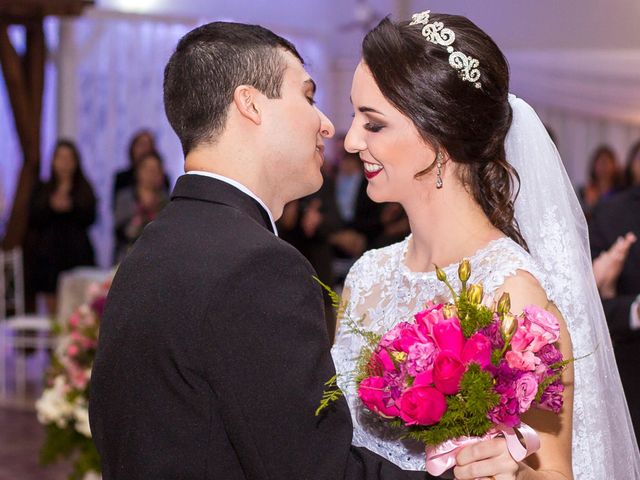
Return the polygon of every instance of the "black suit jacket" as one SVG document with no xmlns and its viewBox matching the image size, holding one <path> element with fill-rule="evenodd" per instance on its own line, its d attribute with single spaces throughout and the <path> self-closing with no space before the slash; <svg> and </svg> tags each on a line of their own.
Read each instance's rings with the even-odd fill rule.
<svg viewBox="0 0 640 480">
<path fill-rule="evenodd" d="M 179 179 L 169 205 L 146 229 L 116 273 L 106 305 L 91 383 L 90 416 L 92 432 L 101 457 L 104 480 L 219 479 L 223 480 L 302 479 L 389 479 L 426 478 L 424 473 L 404 472 L 368 451 L 351 447 L 352 426 L 346 403 L 342 400 L 320 417 L 313 416 L 327 379 L 334 374 L 320 288 L 312 281 L 313 269 L 295 249 L 271 233 L 266 212 L 251 198 L 223 181 L 187 174 Z"/>
<path fill-rule="evenodd" d="M 640 372 L 638 368 L 638 351 L 640 351 L 640 331 L 630 329 L 630 306 L 640 292 L 640 240 L 632 245 L 617 284 L 617 297 L 603 301 L 603 305 L 611 333 L 618 366 L 625 390 L 637 437 L 640 438 Z M 611 246 L 619 236 L 632 232 L 640 239 L 640 186 L 633 187 L 598 205 L 594 210 L 590 225 L 590 240 L 593 259 Z"/>
</svg>

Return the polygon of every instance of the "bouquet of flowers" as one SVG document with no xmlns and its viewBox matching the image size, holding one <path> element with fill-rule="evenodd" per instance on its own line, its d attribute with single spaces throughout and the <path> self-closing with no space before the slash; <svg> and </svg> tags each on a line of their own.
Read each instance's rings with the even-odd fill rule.
<svg viewBox="0 0 640 480">
<path fill-rule="evenodd" d="M 452 294 L 453 302 L 445 304 L 430 303 L 411 322 L 403 321 L 381 336 L 361 330 L 350 319 L 351 329 L 362 335 L 366 341 L 359 358 L 355 381 L 359 398 L 368 410 L 388 420 L 391 425 L 405 429 L 406 435 L 426 445 L 427 471 L 433 475 L 440 475 L 455 465 L 455 455 L 462 446 L 480 439 L 504 434 L 511 454 L 518 461 L 539 448 L 539 441 L 534 430 L 520 422 L 521 415 L 533 406 L 559 413 L 563 404 L 561 376 L 564 367 L 572 360 L 565 360 L 555 344 L 559 338 L 560 325 L 554 315 L 536 306 L 527 306 L 521 315 L 510 314 L 510 297 L 504 292 L 495 309 L 483 304 L 483 287 L 479 284 L 467 285 L 471 270 L 467 259 L 459 265 L 458 274 L 462 285 L 461 292 L 455 292 L 442 269 L 436 269 L 438 279 L 446 284 Z M 319 411 L 335 399 L 339 391 L 331 389 L 325 393 Z M 523 438 L 524 444 L 519 440 L 514 427 Z M 331 386 L 335 378 L 326 383 Z"/>
<path fill-rule="evenodd" d="M 87 293 L 87 302 L 78 308 L 71 316 L 65 326 L 58 326 L 59 343 L 52 359 L 52 365 L 47 373 L 45 390 L 36 403 L 38 421 L 46 426 L 46 440 L 41 452 L 41 462 L 46 465 L 63 457 L 67 458 L 74 454 L 73 471 L 69 480 L 79 480 L 100 471 L 99 457 L 91 437 L 88 411 L 89 381 L 97 344 L 100 320 L 111 281 L 108 280 L 101 284 L 92 284 Z"/>
</svg>

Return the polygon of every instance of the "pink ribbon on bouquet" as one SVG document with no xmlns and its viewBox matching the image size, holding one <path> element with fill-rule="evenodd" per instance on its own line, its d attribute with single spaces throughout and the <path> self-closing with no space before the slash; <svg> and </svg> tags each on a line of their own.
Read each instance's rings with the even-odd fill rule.
<svg viewBox="0 0 640 480">
<path fill-rule="evenodd" d="M 513 459 L 518 462 L 537 451 L 540 447 L 540 440 L 538 435 L 534 429 L 523 423 L 521 423 L 518 427 L 514 428 L 503 425 L 499 425 L 490 431 L 482 437 L 462 437 L 444 442 L 436 447 L 426 447 L 426 470 L 430 475 L 438 476 L 456 465 L 456 455 L 463 447 L 480 441 L 494 438 L 500 435 L 504 436 L 507 443 L 508 450 Z M 522 442 L 519 438 L 516 430 L 522 437 Z"/>
</svg>

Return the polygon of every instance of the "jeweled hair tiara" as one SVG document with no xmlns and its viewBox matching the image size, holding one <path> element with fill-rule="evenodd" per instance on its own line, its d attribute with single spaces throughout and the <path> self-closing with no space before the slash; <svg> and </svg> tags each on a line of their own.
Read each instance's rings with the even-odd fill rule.
<svg viewBox="0 0 640 480">
<path fill-rule="evenodd" d="M 450 28 L 445 28 L 443 22 L 435 22 L 429 23 L 431 10 L 427 10 L 413 15 L 410 25 L 423 24 L 422 33 L 425 39 L 433 43 L 445 47 L 449 54 L 449 63 L 453 68 L 457 70 L 461 79 L 468 82 L 473 83 L 476 88 L 481 88 L 479 64 L 478 60 L 461 52 L 454 49 L 453 44 L 455 40 L 455 34 Z"/>
</svg>

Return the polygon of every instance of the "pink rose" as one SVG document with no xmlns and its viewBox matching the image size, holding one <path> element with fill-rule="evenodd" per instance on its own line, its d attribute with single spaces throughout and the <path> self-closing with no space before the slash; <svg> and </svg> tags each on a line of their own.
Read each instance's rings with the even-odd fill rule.
<svg viewBox="0 0 640 480">
<path fill-rule="evenodd" d="M 533 336 L 529 332 L 529 322 L 521 317 L 517 317 L 518 325 L 516 331 L 511 339 L 510 344 L 511 349 L 515 351 L 523 351 L 529 349 L 529 346 L 533 340 Z"/>
<path fill-rule="evenodd" d="M 505 353 L 505 358 L 509 367 L 516 370 L 529 371 L 534 371 L 540 362 L 539 358 L 535 356 L 533 352 L 528 350 L 526 351 L 514 351 L 512 350 Z"/>
<path fill-rule="evenodd" d="M 427 340 L 426 342 L 416 343 L 411 346 L 405 363 L 405 369 L 408 374 L 415 377 L 417 375 L 423 372 L 432 370 L 434 362 L 438 352 L 436 347 L 432 340 Z"/>
<path fill-rule="evenodd" d="M 399 333 L 398 337 L 394 340 L 393 344 L 393 348 L 397 351 L 408 353 L 413 345 L 421 341 L 419 333 L 418 334 L 417 329 L 414 325 L 410 325 L 409 327 L 402 329 Z"/>
<path fill-rule="evenodd" d="M 79 351 L 79 349 L 77 345 L 73 344 L 70 344 L 67 350 L 67 355 L 71 357 L 78 355 Z"/>
<path fill-rule="evenodd" d="M 434 363 L 433 373 L 434 383 L 437 389 L 444 394 L 456 394 L 459 390 L 460 381 L 466 369 L 460 358 L 449 351 L 441 351 Z"/>
<path fill-rule="evenodd" d="M 525 319 L 529 321 L 529 333 L 535 337 L 530 348 L 535 352 L 539 351 L 543 346 L 557 342 L 560 334 L 560 327 L 558 319 L 551 313 L 537 306 L 531 305 L 523 309 Z"/>
<path fill-rule="evenodd" d="M 416 320 L 416 324 L 421 332 L 426 335 L 431 335 L 433 325 L 437 324 L 444 319 L 442 308 L 443 308 L 443 304 L 434 305 L 429 302 L 428 308 L 418 313 L 414 316 Z"/>
<path fill-rule="evenodd" d="M 415 386 L 407 389 L 402 395 L 399 400 L 400 417 L 404 420 L 407 425 L 432 425 L 436 423 L 441 419 L 447 408 L 444 395 L 433 387 L 425 386 Z"/>
<path fill-rule="evenodd" d="M 526 373 L 516 380 L 515 389 L 515 394 L 518 401 L 519 411 L 521 413 L 526 412 L 530 407 L 532 402 L 535 398 L 538 387 L 538 381 L 533 373 Z"/>
<path fill-rule="evenodd" d="M 442 351 L 448 351 L 457 356 L 460 356 L 465 340 L 461 328 L 459 319 L 453 317 L 448 319 L 444 319 L 432 326 L 432 334 L 438 348 Z"/>
<path fill-rule="evenodd" d="M 481 333 L 474 333 L 466 342 L 463 348 L 461 358 L 463 363 L 467 364 L 474 361 L 484 368 L 490 364 L 491 360 L 492 344 L 488 337 L 487 337 Z"/>
<path fill-rule="evenodd" d="M 358 393 L 359 397 L 365 406 L 370 410 L 382 416 L 389 418 L 398 416 L 400 412 L 391 396 L 389 385 L 385 379 L 381 377 L 367 377 L 359 383 Z"/>
<path fill-rule="evenodd" d="M 385 348 L 392 346 L 394 341 L 399 337 L 402 330 L 410 327 L 410 324 L 406 322 L 400 322 L 387 332 L 383 335 L 379 343 L 380 347 Z"/>
</svg>

